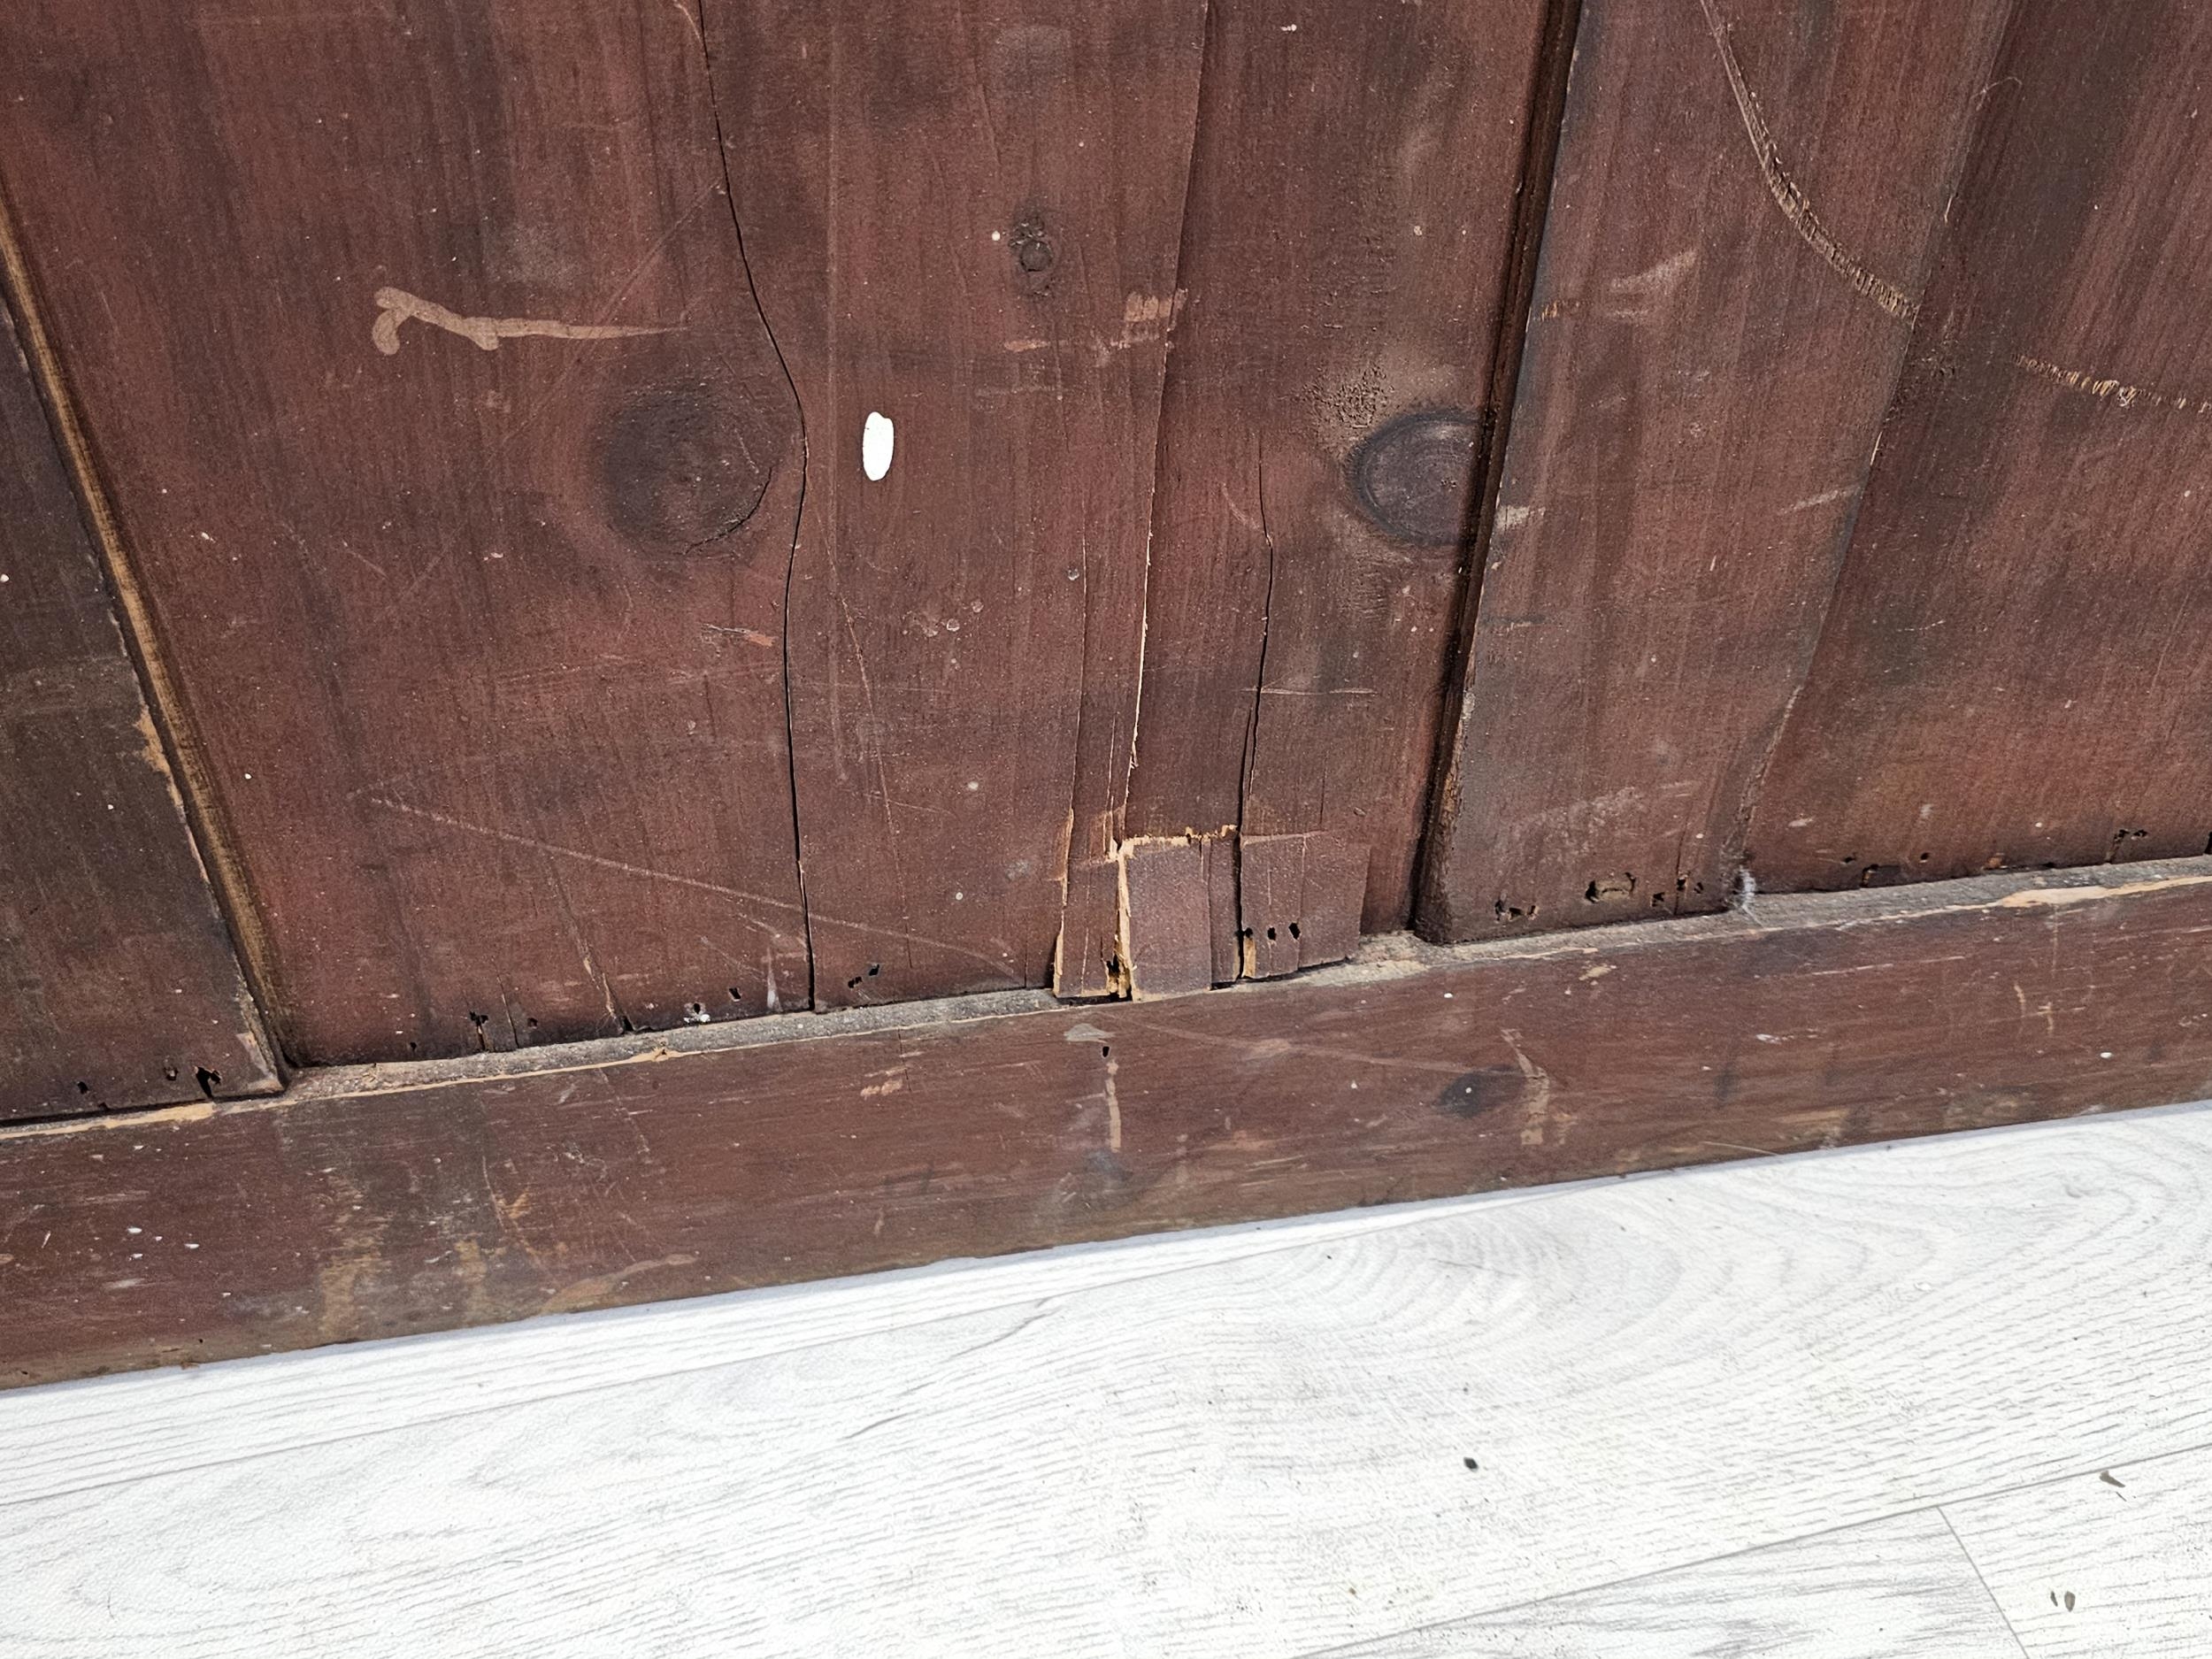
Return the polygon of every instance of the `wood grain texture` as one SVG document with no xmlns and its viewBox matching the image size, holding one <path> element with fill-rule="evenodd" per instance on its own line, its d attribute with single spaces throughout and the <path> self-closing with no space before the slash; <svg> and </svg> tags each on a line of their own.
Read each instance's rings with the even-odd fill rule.
<svg viewBox="0 0 2212 1659">
<path fill-rule="evenodd" d="M 2185 1659 L 2203 1653 L 2212 1638 L 2212 1451 L 2200 1448 L 2184 1453 L 2076 1474 L 2067 1479 L 1947 1505 L 1944 1512 L 2019 1640 L 2027 1659 L 2099 1659 L 2119 1654 L 2132 1659 Z M 2207 1276 L 2202 1260 L 2176 1265 L 2180 1277 L 2204 1292 Z"/>
<path fill-rule="evenodd" d="M 1169 1228 L 1479 1190 L 2195 1097 L 2212 1092 L 2212 1021 L 2196 991 L 2212 926 L 2212 863 L 1986 879 L 1907 892 L 1786 897 L 1740 914 L 1586 938 L 1439 949 L 1402 939 L 1290 981 L 1163 1002 L 1068 1009 L 1037 995 L 749 1024 L 592 1050 L 326 1073 L 268 1106 L 180 1108 L 107 1130 L 0 1131 L 0 1379 L 19 1382 L 442 1327 Z M 120 1204 L 156 1244 L 120 1231 Z"/>
<path fill-rule="evenodd" d="M 1469 1210 L 1549 1201 L 1563 1189 L 1546 1188 L 1303 1217 L 935 1264 L 833 1280 L 573 1315 L 177 1370 L 145 1371 L 66 1386 L 17 1390 L 0 1413 L 0 1456 L 9 1472 L 9 1502 L 34 1500 L 247 1456 L 266 1456 L 321 1443 L 341 1418 L 349 1435 L 399 1429 L 450 1414 L 458 1401 L 472 1413 L 522 1406 L 557 1394 L 619 1390 L 669 1374 L 697 1371 L 985 1314 L 1000 1314 L 1133 1279 L 1148 1279 L 1432 1220 Z M 106 1432 L 118 1416 L 134 1425 L 126 1436 Z"/>
<path fill-rule="evenodd" d="M 2200 1109 L 1732 1167 L 1454 1207 L 1339 1217 L 1255 1240 L 1216 1235 L 556 1323 L 16 1394 L 0 1417 L 0 1459 L 38 1499 L 0 1507 L 10 1582 L 0 1639 L 26 1659 L 120 1651 L 172 1659 L 280 1650 L 310 1659 L 388 1654 L 782 1654 L 1311 1655 L 1328 1651 L 1663 1655 L 1737 1651 L 1881 1659 L 1984 1655 L 1989 1630 L 1943 1582 L 1972 1574 L 1939 1521 L 2018 1486 L 2140 1464 L 2212 1434 L 2200 1272 L 2212 1236 L 2212 1118 Z M 2187 1587 L 2187 1535 L 2128 1552 L 2146 1588 L 2162 1559 Z"/>
<path fill-rule="evenodd" d="M 1238 948 L 1239 846 L 1233 837 L 1166 839 L 1139 838 L 1120 843 L 1118 851 L 1120 885 L 1119 972 L 1123 987 L 1131 997 L 1186 995 L 1236 980 L 1241 969 Z"/>
<path fill-rule="evenodd" d="M 185 819 L 171 770 L 122 636 L 92 541 L 6 305 L 0 303 L 0 1122 L 273 1091 L 280 1085 L 265 1034 Z"/>
<path fill-rule="evenodd" d="M 1422 931 L 1455 940 L 1721 908 L 1732 887 L 1755 785 L 1816 639 L 2008 0 L 1926 6 L 1800 7 L 1791 0 L 1588 0 L 1583 8 L 1508 450 L 1486 549 L 1462 696 L 1424 877 Z"/>
<path fill-rule="evenodd" d="M 833 1006 L 1045 983 L 1050 980 L 1070 860 L 1100 862 L 1127 770 L 1157 414 L 1202 53 L 1202 0 L 1150 0 L 1078 10 L 1039 0 L 826 6 L 788 0 L 778 4 L 712 7 L 708 21 L 747 256 L 807 420 L 807 485 L 792 576 L 791 711 L 818 1004 Z M 859 468 L 859 436 L 871 412 L 889 417 L 896 436 L 888 475 L 871 481 Z M 1102 966 L 1114 924 L 1111 871 L 1092 871 L 1102 921 L 1078 951 Z"/>
<path fill-rule="evenodd" d="M 1362 899 L 1371 865 L 1371 849 L 1365 845 L 1324 831 L 1302 834 L 1243 836 L 1239 842 L 1239 933 L 1245 975 L 1256 979 L 1277 977 L 1353 956 L 1359 944 Z"/>
<path fill-rule="evenodd" d="M 1363 909 L 1369 932 L 1404 925 L 1464 563 L 1463 533 L 1490 398 L 1490 375 L 1544 6 L 1540 0 L 1458 0 L 1423 7 L 1377 0 L 1313 7 L 1268 0 L 1217 0 L 1210 12 L 1207 81 L 1192 173 L 1181 282 L 1188 296 L 1175 338 L 1163 418 L 1138 740 L 1125 821 L 1129 834 L 1333 833 L 1371 849 Z"/>
<path fill-rule="evenodd" d="M 244 7 L 231 0 L 80 6 L 41 0 L 13 8 L 0 74 L 0 173 L 180 700 L 186 770 L 250 891 L 266 956 L 254 964 L 289 1049 L 307 1060 L 448 1055 L 805 1005 L 809 995 L 784 731 L 780 611 L 800 473 L 796 410 L 743 279 L 697 31 L 684 7 L 652 0 L 565 9 L 511 0 L 390 8 Z"/>
<path fill-rule="evenodd" d="M 1985 98 L 1976 144 L 1819 653 L 1764 788 L 1751 841 L 1761 881 L 1790 889 L 1893 882 L 1990 868 L 2201 853 L 2212 831 L 2212 596 L 2202 551 L 2212 510 L 2212 143 L 2199 116 L 2212 83 L 2212 17 L 2195 5 L 2154 3 L 2114 9 L 2024 0 Z"/>
<path fill-rule="evenodd" d="M 1932 1512 L 1909 1515 L 1701 1563 L 1627 1582 L 1535 1601 L 1505 1612 L 1433 1625 L 1332 1651 L 1334 1659 L 1708 1659 L 1712 1655 L 1786 1655 L 1786 1659 L 1913 1659 L 1939 1653 L 1949 1659 L 2020 1659 L 2020 1649 L 1941 1517 Z"/>
</svg>

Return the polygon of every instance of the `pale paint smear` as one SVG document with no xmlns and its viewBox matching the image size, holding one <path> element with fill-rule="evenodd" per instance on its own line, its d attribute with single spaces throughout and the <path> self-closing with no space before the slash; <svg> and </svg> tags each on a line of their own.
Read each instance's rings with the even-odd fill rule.
<svg viewBox="0 0 2212 1659">
<path fill-rule="evenodd" d="M 879 412 L 871 411 L 864 423 L 862 442 L 862 463 L 865 475 L 871 481 L 879 481 L 887 476 L 892 464 L 895 432 L 892 420 Z"/>
</svg>

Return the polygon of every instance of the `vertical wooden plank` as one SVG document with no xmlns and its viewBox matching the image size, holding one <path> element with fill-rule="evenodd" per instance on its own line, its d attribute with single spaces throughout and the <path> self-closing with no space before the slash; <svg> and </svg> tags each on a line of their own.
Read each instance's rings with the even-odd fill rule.
<svg viewBox="0 0 2212 1659">
<path fill-rule="evenodd" d="M 1939 877 L 1982 869 L 2202 853 L 2212 821 L 2212 589 L 2204 548 L 2212 530 L 2212 13 L 2178 3 L 2090 7 L 2025 0 L 1990 80 L 1982 127 L 1821 648 L 1763 792 L 1750 843 L 1762 885 L 1816 888 Z"/>
<path fill-rule="evenodd" d="M 187 777 L 254 902 L 260 970 L 295 1053 L 313 1061 L 446 1054 L 761 1011 L 808 999 L 781 678 L 782 601 L 799 474 L 795 409 L 743 279 L 695 18 L 669 0 L 549 7 L 521 0 L 434 0 L 398 8 L 266 5 L 235 0 L 28 0 L 11 8 L 0 66 L 0 172 L 179 697 Z"/>
<path fill-rule="evenodd" d="M 830 1005 L 1043 983 L 1051 976 L 1072 846 L 1110 938 L 1115 899 L 1110 829 L 1128 767 L 1158 403 L 1201 60 L 1203 0 L 1132 0 L 1082 9 L 1032 0 L 825 4 L 712 5 L 707 19 L 747 256 L 806 419 L 806 489 L 791 578 L 790 709 L 818 1003 Z M 859 441 L 872 413 L 893 423 L 892 460 L 882 479 L 865 475 Z M 1076 950 L 1105 968 L 1096 938 Z"/>
<path fill-rule="evenodd" d="M 1791 0 L 1587 0 L 1584 5 L 1512 424 L 1425 878 L 1420 926 L 1448 940 L 1720 907 L 1732 881 L 1756 780 L 1816 637 L 2008 0 L 1964 0 L 1939 6 L 1806 6 Z"/>
<path fill-rule="evenodd" d="M 0 304 L 0 1121 L 267 1092 L 278 1084 L 258 1019 L 187 826 L 165 754 L 111 606 L 97 560 L 7 307 Z"/>
<path fill-rule="evenodd" d="M 1181 311 L 1165 399 L 1138 739 L 1125 825 L 1129 834 L 1332 833 L 1367 849 L 1363 920 L 1371 931 L 1405 921 L 1464 559 L 1464 523 L 1484 433 L 1531 94 L 1546 10 L 1540 0 L 1464 0 L 1414 7 L 1391 0 L 1215 0 L 1186 239 Z"/>
</svg>

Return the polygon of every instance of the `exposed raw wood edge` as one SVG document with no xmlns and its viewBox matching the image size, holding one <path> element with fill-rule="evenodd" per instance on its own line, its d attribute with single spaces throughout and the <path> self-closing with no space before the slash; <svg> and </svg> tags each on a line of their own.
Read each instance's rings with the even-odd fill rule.
<svg viewBox="0 0 2212 1659">
<path fill-rule="evenodd" d="M 1146 839 L 1137 837 L 1135 841 L 1115 841 L 1113 858 L 1116 889 L 1117 948 L 1108 978 L 1114 997 L 1134 1001 L 1137 995 L 1136 975 L 1134 971 L 1129 876 L 1129 854 L 1131 848 Z"/>
<path fill-rule="evenodd" d="M 2143 893 L 2161 891 L 2212 881 L 2212 874 L 2172 876 L 2099 886 L 2039 886 L 2016 891 L 1996 902 L 1999 908 L 2057 908 Z"/>
<path fill-rule="evenodd" d="M 1566 106 L 1583 0 L 1550 0 L 1526 110 L 1517 210 L 1508 250 L 1508 267 L 1495 340 L 1478 488 L 1472 493 L 1451 661 L 1446 678 L 1422 841 L 1417 849 L 1413 927 L 1425 933 L 1441 933 L 1445 897 L 1432 857 L 1450 841 L 1449 828 L 1457 814 L 1461 781 L 1455 764 L 1475 642 L 1475 626 L 1504 466 Z"/>
<path fill-rule="evenodd" d="M 1353 958 L 1274 980 L 1240 980 L 1181 1002 L 1271 995 L 1286 985 L 1317 988 L 1363 987 L 1453 969 L 1581 959 L 1593 963 L 1650 948 L 1746 937 L 1909 925 L 1939 915 L 2070 909 L 2098 902 L 2134 899 L 2212 884 L 2212 856 L 1997 874 L 1893 887 L 1765 895 L 1725 912 L 1455 945 L 1434 945 L 1409 932 L 1369 937 Z M 933 1030 L 1020 1014 L 1110 1010 L 1114 1004 L 1062 1001 L 1041 990 L 1015 990 L 760 1018 L 453 1058 L 321 1067 L 299 1071 L 281 1094 L 0 1126 L 0 1148 L 13 1141 L 188 1124 L 240 1113 L 281 1112 L 303 1104 L 432 1088 L 467 1087 L 541 1076 L 695 1059 L 774 1045 L 826 1041 L 867 1033 Z"/>
<path fill-rule="evenodd" d="M 8 307 L 120 615 L 121 631 L 154 726 L 147 733 L 147 757 L 177 804 L 198 872 L 212 891 L 227 926 L 247 990 L 238 1000 L 242 1030 L 261 1051 L 273 1074 L 271 1081 L 249 1086 L 262 1094 L 281 1087 L 288 1069 L 280 1028 L 265 1010 L 282 1008 L 276 999 L 273 950 L 238 857 L 218 814 L 207 763 L 184 716 L 182 700 L 160 649 L 149 603 L 122 538 L 58 354 L 48 334 L 10 200 L 0 188 L 0 302 Z"/>
</svg>

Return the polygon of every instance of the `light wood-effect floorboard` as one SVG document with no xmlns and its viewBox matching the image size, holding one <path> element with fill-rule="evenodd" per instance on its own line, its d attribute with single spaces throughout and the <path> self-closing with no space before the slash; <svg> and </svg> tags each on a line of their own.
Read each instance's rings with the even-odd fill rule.
<svg viewBox="0 0 2212 1659">
<path fill-rule="evenodd" d="M 2196 1107 L 1125 1245 L 0 1395 L 0 1653 L 25 1659 L 385 1656 L 793 1655 L 1526 1656 L 2175 1655 L 2212 1651 L 2205 1498 L 2212 1432 L 2212 1110 Z"/>
</svg>

